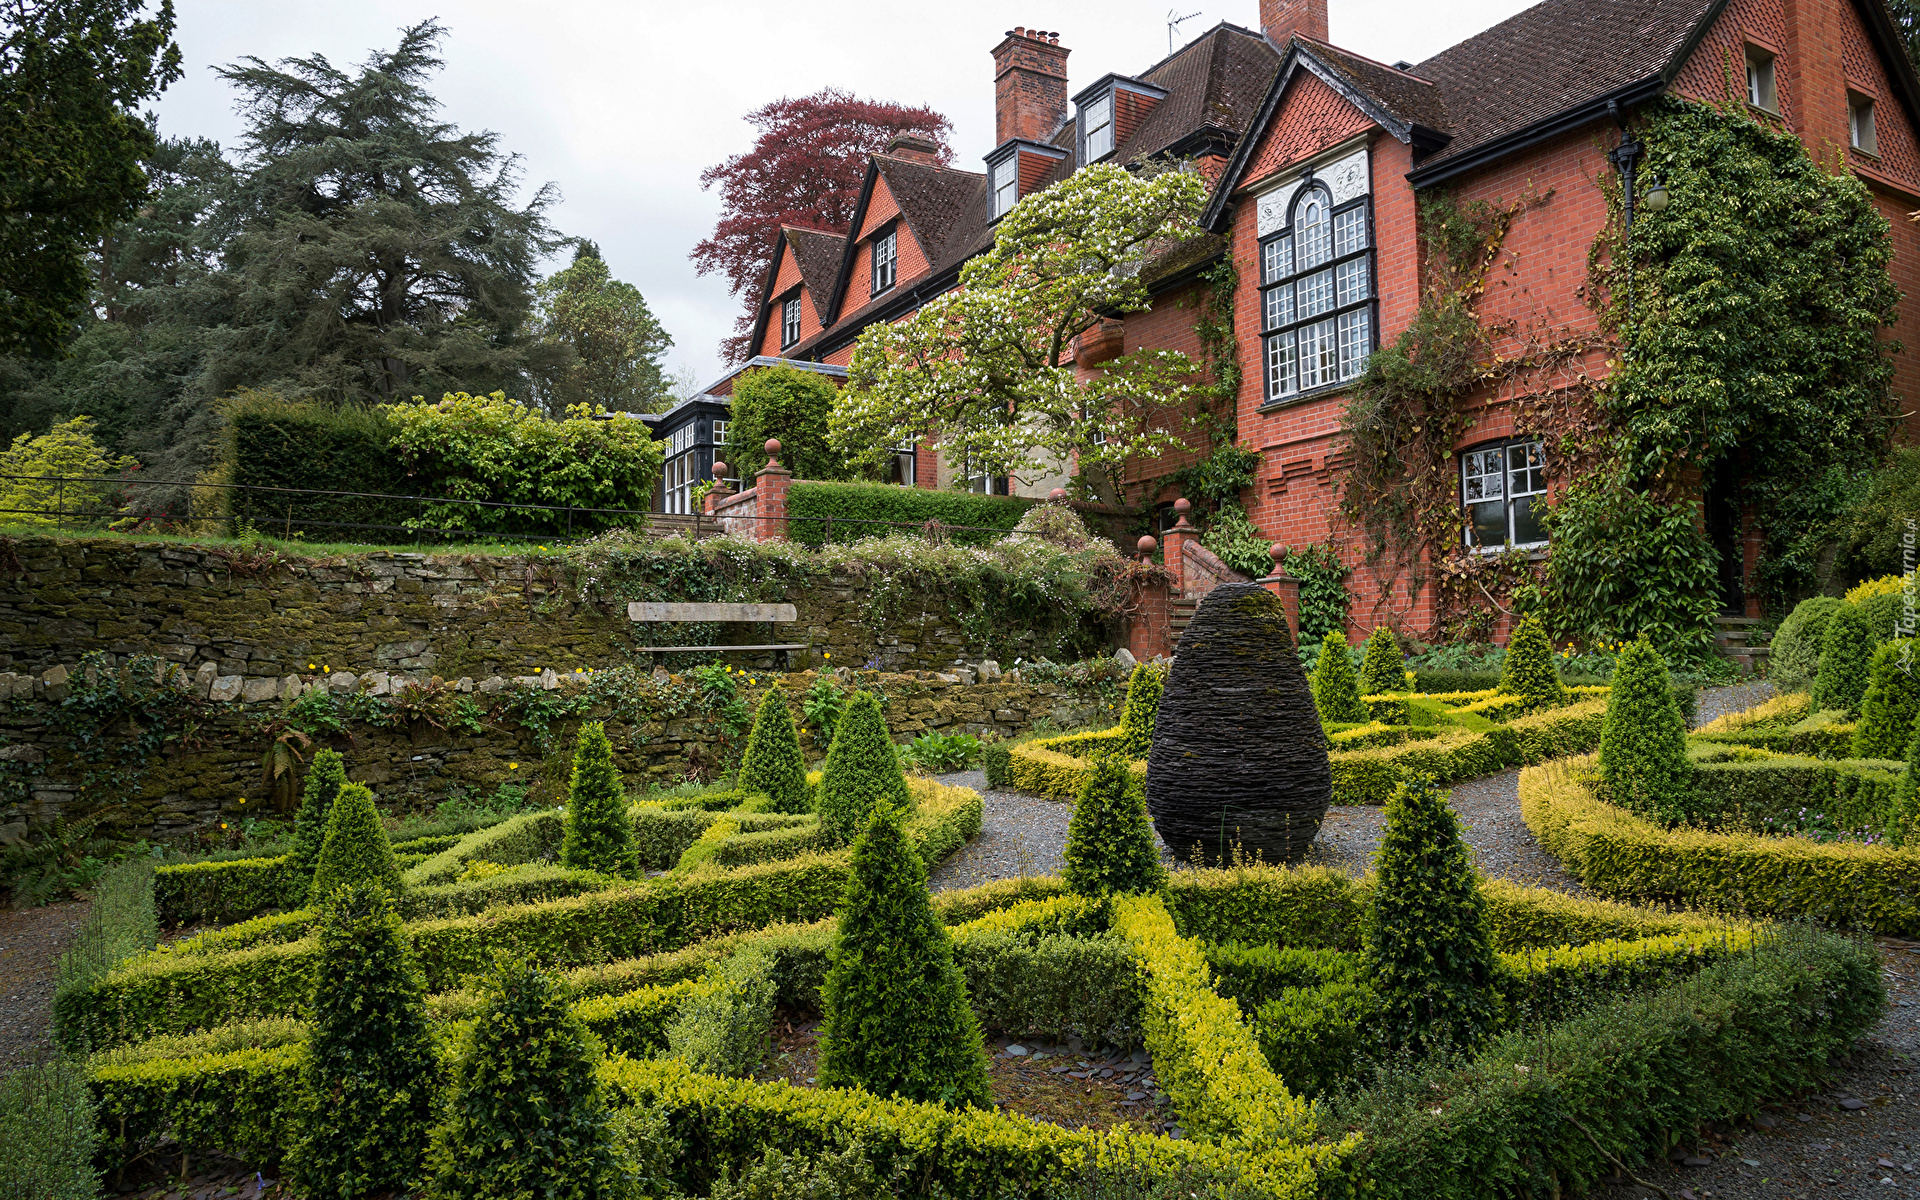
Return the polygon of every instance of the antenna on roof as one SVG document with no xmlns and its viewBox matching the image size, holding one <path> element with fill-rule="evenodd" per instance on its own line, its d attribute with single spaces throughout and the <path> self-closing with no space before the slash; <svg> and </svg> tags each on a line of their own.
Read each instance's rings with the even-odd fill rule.
<svg viewBox="0 0 1920 1200">
<path fill-rule="evenodd" d="M 1182 16 L 1176 16 L 1177 9 L 1170 9 L 1167 15 L 1167 25 L 1169 40 L 1169 56 L 1174 52 L 1175 35 L 1178 25 L 1201 15 L 1198 11 Z"/>
</svg>

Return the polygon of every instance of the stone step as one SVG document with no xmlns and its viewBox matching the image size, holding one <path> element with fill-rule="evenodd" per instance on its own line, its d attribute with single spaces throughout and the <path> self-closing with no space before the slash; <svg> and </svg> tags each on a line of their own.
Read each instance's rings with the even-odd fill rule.
<svg viewBox="0 0 1920 1200">
<path fill-rule="evenodd" d="M 1737 627 L 1744 628 L 1760 625 L 1763 619 L 1719 614 L 1714 617 L 1715 624 L 1723 628 Z"/>
</svg>

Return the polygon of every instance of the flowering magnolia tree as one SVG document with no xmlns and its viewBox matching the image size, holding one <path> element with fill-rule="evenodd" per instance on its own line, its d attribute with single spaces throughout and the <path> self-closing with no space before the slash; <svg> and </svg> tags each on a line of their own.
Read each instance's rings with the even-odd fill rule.
<svg viewBox="0 0 1920 1200">
<path fill-rule="evenodd" d="M 862 332 L 830 420 L 830 440 L 849 460 L 879 463 L 897 447 L 927 439 L 971 475 L 1029 474 L 1108 465 L 1185 444 L 1168 426 L 1171 412 L 1185 407 L 1199 382 L 1199 364 L 1179 351 L 1140 350 L 1087 372 L 1067 362 L 1074 338 L 1106 316 L 1149 308 L 1149 291 L 1140 269 L 1153 254 L 1201 232 L 1194 221 L 1206 198 L 1202 177 L 1184 169 L 1139 176 L 1113 164 L 1098 164 L 1020 202 L 1000 221 L 993 248 L 965 265 L 957 288 L 929 302 L 906 321 L 873 324 Z"/>
</svg>

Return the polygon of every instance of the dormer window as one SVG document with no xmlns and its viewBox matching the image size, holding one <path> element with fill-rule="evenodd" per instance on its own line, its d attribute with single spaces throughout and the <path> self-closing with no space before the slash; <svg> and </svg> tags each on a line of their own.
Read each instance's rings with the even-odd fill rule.
<svg viewBox="0 0 1920 1200">
<path fill-rule="evenodd" d="M 991 167 L 991 183 L 993 198 L 993 217 L 997 219 L 1005 215 L 1019 200 L 1018 189 L 1019 162 L 1017 151 Z"/>
<path fill-rule="evenodd" d="M 877 295 L 892 288 L 895 284 L 897 273 L 897 226 L 875 238 L 872 243 L 872 294 Z"/>
<path fill-rule="evenodd" d="M 1749 44 L 1745 51 L 1747 74 L 1748 101 L 1750 105 L 1772 113 L 1778 113 L 1775 64 L 1774 54 Z"/>
<path fill-rule="evenodd" d="M 781 304 L 781 339 L 780 346 L 784 350 L 794 345 L 800 340 L 801 330 L 801 301 L 799 293 L 795 293 Z"/>
<path fill-rule="evenodd" d="M 1111 153 L 1114 147 L 1113 112 L 1113 94 L 1109 92 L 1083 106 L 1080 113 L 1083 132 L 1083 161 L 1089 163 L 1097 161 Z"/>
<path fill-rule="evenodd" d="M 1877 140 L 1873 100 L 1856 92 L 1848 91 L 1849 109 L 1850 145 L 1854 149 L 1870 155 L 1878 155 Z"/>
</svg>

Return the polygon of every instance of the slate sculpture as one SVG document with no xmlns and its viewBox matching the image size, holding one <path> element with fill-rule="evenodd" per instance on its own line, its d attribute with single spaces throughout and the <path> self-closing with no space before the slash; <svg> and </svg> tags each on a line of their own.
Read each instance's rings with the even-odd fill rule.
<svg viewBox="0 0 1920 1200">
<path fill-rule="evenodd" d="M 1235 849 L 1273 865 L 1302 857 L 1316 834 L 1331 800 L 1331 771 L 1323 732 L 1280 599 L 1256 583 L 1226 583 L 1215 588 L 1202 601 L 1178 645 L 1162 698 L 1148 760 L 1145 798 L 1157 832 L 1176 857 L 1215 863 L 1231 858 Z"/>
</svg>

